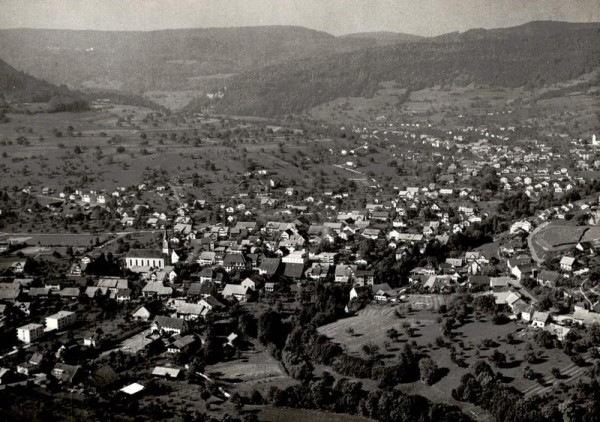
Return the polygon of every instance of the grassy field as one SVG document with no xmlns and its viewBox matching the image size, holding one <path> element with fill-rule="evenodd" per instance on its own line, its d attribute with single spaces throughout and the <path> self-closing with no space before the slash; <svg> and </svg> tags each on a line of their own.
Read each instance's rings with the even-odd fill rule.
<svg viewBox="0 0 600 422">
<path fill-rule="evenodd" d="M 327 422 L 369 422 L 371 419 L 353 415 L 331 413 L 312 410 L 308 410 L 287 408 L 278 408 L 268 406 L 260 408 L 258 415 L 260 421 L 269 422 L 286 422 L 290 421 L 299 422 L 310 422 L 314 421 Z"/>
<path fill-rule="evenodd" d="M 104 234 L 92 235 L 94 234 L 33 234 L 29 235 L 25 234 L 16 236 L 12 235 L 6 235 L 0 236 L 0 241 L 9 241 L 17 239 L 30 245 L 47 246 L 58 246 L 87 247 L 95 244 L 97 238 L 101 244 L 111 238 L 111 236 Z"/>
<path fill-rule="evenodd" d="M 207 367 L 206 371 L 207 375 L 215 379 L 228 384 L 228 389 L 241 392 L 247 392 L 256 389 L 266 392 L 270 386 L 276 385 L 282 389 L 296 382 L 284 373 L 278 362 L 265 351 L 245 351 L 239 359 L 223 362 Z"/>
<path fill-rule="evenodd" d="M 460 405 L 464 409 L 479 415 L 477 419 L 485 419 L 485 412 L 453 400 L 450 392 L 459 385 L 461 377 L 469 371 L 468 367 L 460 367 L 450 359 L 450 348 L 436 346 L 436 338 L 442 335 L 437 321 L 438 313 L 427 310 L 404 312 L 402 319 L 394 314 L 398 306 L 380 306 L 372 305 L 360 311 L 355 316 L 337 321 L 319 328 L 319 332 L 341 344 L 348 353 L 357 356 L 366 357 L 361 349 L 366 344 L 370 343 L 379 347 L 379 359 L 389 363 L 397 362 L 399 353 L 405 343 L 414 341 L 421 352 L 430 356 L 442 370 L 445 375 L 431 387 L 425 386 L 419 382 L 399 385 L 399 388 L 406 392 L 425 395 L 432 400 Z M 527 395 L 546 393 L 551 390 L 551 385 L 558 382 L 550 373 L 552 368 L 557 367 L 565 374 L 560 381 L 572 384 L 585 375 L 585 368 L 577 368 L 561 350 L 540 348 L 534 341 L 536 330 L 526 325 L 514 322 L 498 325 L 484 319 L 476 320 L 471 318 L 462 326 L 454 330 L 454 336 L 449 344 L 454 346 L 458 354 L 468 366 L 481 359 L 487 360 L 495 349 L 506 355 L 508 364 L 504 367 L 495 369 L 503 374 L 505 382 Z M 536 381 L 523 378 L 523 370 L 524 366 L 530 366 L 532 370 L 545 376 L 545 387 Z M 524 355 L 531 348 L 539 354 L 538 362 L 531 364 L 524 362 Z M 393 327 L 401 333 L 399 340 L 395 342 L 388 338 L 386 332 Z M 404 328 L 408 323 L 414 330 L 414 335 L 409 338 Z M 512 334 L 516 340 L 514 344 L 508 344 L 506 340 L 508 334 Z M 482 342 L 487 339 L 495 343 L 494 347 L 485 347 Z"/>
</svg>

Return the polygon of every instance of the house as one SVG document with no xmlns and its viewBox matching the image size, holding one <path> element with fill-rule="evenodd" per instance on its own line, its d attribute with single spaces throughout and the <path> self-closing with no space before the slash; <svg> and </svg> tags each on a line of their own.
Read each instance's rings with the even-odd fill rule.
<svg viewBox="0 0 600 422">
<path fill-rule="evenodd" d="M 302 278 L 304 274 L 305 265 L 300 263 L 285 263 L 284 265 L 283 276 L 296 280 L 298 280 Z"/>
<path fill-rule="evenodd" d="M 467 284 L 470 289 L 484 289 L 490 287 L 490 277 L 485 275 L 477 275 L 473 274 L 469 276 Z"/>
<path fill-rule="evenodd" d="M 197 342 L 195 335 L 187 335 L 180 338 L 175 341 L 169 345 L 168 344 L 167 350 L 169 353 L 178 354 L 188 354 Z"/>
<path fill-rule="evenodd" d="M 131 300 L 131 289 L 119 289 L 114 296 L 117 302 L 121 303 L 123 302 L 127 302 Z"/>
<path fill-rule="evenodd" d="M 18 300 L 20 296 L 21 292 L 21 285 L 17 284 L 0 283 L 0 301 L 14 302 Z"/>
<path fill-rule="evenodd" d="M 143 297 L 163 297 L 163 298 L 171 296 L 173 292 L 173 288 L 169 286 L 165 286 L 162 281 L 151 281 L 146 284 L 142 290 Z"/>
<path fill-rule="evenodd" d="M 335 282 L 340 283 L 347 283 L 353 281 L 355 273 L 357 269 L 355 265 L 350 265 L 338 264 L 335 268 L 334 278 L 335 276 Z"/>
<path fill-rule="evenodd" d="M 48 316 L 45 320 L 46 324 L 46 328 L 48 331 L 55 330 L 61 330 L 75 323 L 77 315 L 73 312 L 67 311 L 59 311 L 58 313 Z"/>
<path fill-rule="evenodd" d="M 213 281 L 215 273 L 213 269 L 209 268 L 205 268 L 198 274 L 200 283 L 211 282 Z"/>
<path fill-rule="evenodd" d="M 354 274 L 355 283 L 359 285 L 373 285 L 374 281 L 374 270 L 357 270 Z"/>
<path fill-rule="evenodd" d="M 151 327 L 151 332 L 157 332 L 157 331 L 161 334 L 165 334 L 165 333 L 170 335 L 175 334 L 182 335 L 188 332 L 189 328 L 187 322 L 183 319 L 167 317 L 163 316 L 157 316 L 154 320 Z"/>
<path fill-rule="evenodd" d="M 263 258 L 258 268 L 259 275 L 270 277 L 274 276 L 277 272 L 279 268 L 281 262 L 281 258 Z"/>
<path fill-rule="evenodd" d="M 138 394 L 146 388 L 142 385 L 138 383 L 133 383 L 120 389 L 121 392 L 129 396 L 133 396 Z"/>
<path fill-rule="evenodd" d="M 204 282 L 190 284 L 187 293 L 187 297 L 206 297 L 217 294 L 217 288 L 216 284 L 211 281 L 202 281 Z"/>
<path fill-rule="evenodd" d="M 104 365 L 91 372 L 89 379 L 89 383 L 98 390 L 108 389 L 118 383 L 120 378 L 114 370 L 113 368 L 107 365 Z"/>
<path fill-rule="evenodd" d="M 97 331 L 87 332 L 87 333 L 83 335 L 83 343 L 84 347 L 99 348 L 102 343 L 103 337 L 102 330 L 95 330 Z"/>
<path fill-rule="evenodd" d="M 158 377 L 170 379 L 178 379 L 181 373 L 181 369 L 177 368 L 168 367 L 162 366 L 156 366 L 153 371 L 151 375 Z"/>
<path fill-rule="evenodd" d="M 572 257 L 567 256 L 563 256 L 560 261 L 560 266 L 561 270 L 569 272 L 573 270 L 573 268 L 576 263 L 576 259 Z"/>
<path fill-rule="evenodd" d="M 230 299 L 234 298 L 235 299 L 241 302 L 246 302 L 248 294 L 252 293 L 252 290 L 248 288 L 241 285 L 231 284 L 226 284 L 222 292 L 223 297 Z"/>
<path fill-rule="evenodd" d="M 147 272 L 155 268 L 161 269 L 165 267 L 166 256 L 160 250 L 138 249 L 131 249 L 127 254 L 125 260 L 127 269 L 133 272 Z"/>
<path fill-rule="evenodd" d="M 228 272 L 239 271 L 246 269 L 246 260 L 243 254 L 239 253 L 230 253 L 225 256 L 223 261 L 223 265 L 224 269 Z"/>
<path fill-rule="evenodd" d="M 579 307 L 575 307 L 575 310 L 573 314 L 573 321 L 578 324 L 583 325 L 600 324 L 600 313 L 592 312 L 588 310 Z"/>
<path fill-rule="evenodd" d="M 44 332 L 44 326 L 40 324 L 31 323 L 18 328 L 17 329 L 17 338 L 21 341 L 27 344 L 31 343 L 43 336 Z"/>
<path fill-rule="evenodd" d="M 549 287 L 555 287 L 557 282 L 560 278 L 560 273 L 555 271 L 543 270 L 539 273 L 539 274 L 537 279 L 538 283 L 544 286 Z"/>
<path fill-rule="evenodd" d="M 258 290 L 257 287 L 257 285 L 255 281 L 249 278 L 245 278 L 240 284 L 241 286 L 254 291 Z"/>
<path fill-rule="evenodd" d="M 533 326 L 537 328 L 543 328 L 548 324 L 550 317 L 548 313 L 544 312 L 537 311 L 533 314 L 532 321 L 532 326 Z"/>
<path fill-rule="evenodd" d="M 134 319 L 143 321 L 147 321 L 152 318 L 152 314 L 146 306 L 140 306 L 132 315 Z"/>
<path fill-rule="evenodd" d="M 80 291 L 78 287 L 65 287 L 59 292 L 59 296 L 63 298 L 76 299 L 80 296 Z"/>
<path fill-rule="evenodd" d="M 116 277 L 106 277 L 98 280 L 95 287 L 105 288 L 112 292 L 112 293 L 116 293 L 119 289 L 125 289 L 129 288 L 128 281 L 129 280 Z"/>
<path fill-rule="evenodd" d="M 69 365 L 59 362 L 58 362 L 51 371 L 51 375 L 55 378 L 60 382 L 68 384 L 76 384 L 82 373 L 81 367 L 77 365 Z"/>
<path fill-rule="evenodd" d="M 41 371 L 42 368 L 40 367 L 44 359 L 43 353 L 34 353 L 30 359 L 26 362 L 17 365 L 17 372 L 24 375 L 29 376 L 37 372 Z"/>
<path fill-rule="evenodd" d="M 387 302 L 395 299 L 395 293 L 387 283 L 381 283 L 383 284 L 372 285 L 371 287 L 373 294 L 375 300 L 383 302 Z"/>
<path fill-rule="evenodd" d="M 197 263 L 200 265 L 212 265 L 214 264 L 216 260 L 215 256 L 215 252 L 211 251 L 204 251 L 202 252 L 201 252 L 198 258 Z"/>
<path fill-rule="evenodd" d="M 489 278 L 490 284 L 490 288 L 493 289 L 500 289 L 500 290 L 508 288 L 510 284 L 511 279 L 508 277 L 491 277 Z"/>
<path fill-rule="evenodd" d="M 307 277 L 313 280 L 321 280 L 326 278 L 329 272 L 330 265 L 328 265 L 317 262 L 314 262 L 311 266 L 306 272 Z"/>
<path fill-rule="evenodd" d="M 544 330 L 555 336 L 556 336 L 559 341 L 563 341 L 571 330 L 570 328 L 559 325 L 552 323 L 548 323 L 544 328 Z"/>
<path fill-rule="evenodd" d="M 176 318 L 181 318 L 188 321 L 191 320 L 196 320 L 205 315 L 204 311 L 204 307 L 200 304 L 192 303 L 188 303 L 181 300 L 176 300 L 174 305 Z"/>
<path fill-rule="evenodd" d="M 309 253 L 304 250 L 296 250 L 282 258 L 281 262 L 285 264 L 299 264 L 304 265 L 308 262 L 309 258 Z"/>
<path fill-rule="evenodd" d="M 535 269 L 529 264 L 520 264 L 518 265 L 517 265 L 511 269 L 511 273 L 519 280 L 521 280 L 525 278 L 529 278 L 535 275 Z"/>
</svg>

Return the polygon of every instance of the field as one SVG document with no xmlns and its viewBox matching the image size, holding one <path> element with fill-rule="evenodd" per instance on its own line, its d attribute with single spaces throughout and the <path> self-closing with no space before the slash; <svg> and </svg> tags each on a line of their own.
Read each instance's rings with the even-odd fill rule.
<svg viewBox="0 0 600 422">
<path fill-rule="evenodd" d="M 245 351 L 239 359 L 223 362 L 207 367 L 206 374 L 212 378 L 228 384 L 230 386 L 225 389 L 247 392 L 256 389 L 267 391 L 270 386 L 275 385 L 279 387 L 284 388 L 294 383 L 293 379 L 286 375 L 281 368 L 276 360 L 269 355 L 267 351 Z"/>
<path fill-rule="evenodd" d="M 0 236 L 0 241 L 5 242 L 14 242 L 16 241 L 26 243 L 29 245 L 46 246 L 61 246 L 84 247 L 93 246 L 96 242 L 97 238 L 101 244 L 106 241 L 112 236 L 105 234 L 30 234 L 16 235 L 6 235 Z"/>
<path fill-rule="evenodd" d="M 402 319 L 394 314 L 398 306 L 377 306 L 371 305 L 362 310 L 355 316 L 340 320 L 319 328 L 319 332 L 341 344 L 348 353 L 365 358 L 362 348 L 365 344 L 371 343 L 379 347 L 379 358 L 388 363 L 397 362 L 399 352 L 407 341 L 414 341 L 419 349 L 430 356 L 446 374 L 431 387 L 425 386 L 419 382 L 398 385 L 403 391 L 423 395 L 435 401 L 441 401 L 461 406 L 465 410 L 477 415 L 477 419 L 487 419 L 486 413 L 480 409 L 457 402 L 451 397 L 451 391 L 459 385 L 461 377 L 470 369 L 460 367 L 450 359 L 450 350 L 448 346 L 441 347 L 436 344 L 436 338 L 442 335 L 437 319 L 440 314 L 427 310 L 404 312 Z M 566 355 L 557 349 L 541 349 L 533 340 L 536 330 L 528 326 L 513 322 L 497 325 L 483 319 L 478 320 L 470 319 L 461 327 L 456 329 L 451 343 L 468 366 L 480 359 L 487 360 L 495 349 L 506 354 L 508 364 L 503 368 L 494 368 L 503 374 L 505 382 L 529 396 L 549 392 L 553 384 L 558 382 L 550 373 L 553 367 L 559 368 L 563 374 L 560 381 L 571 384 L 584 377 L 587 369 L 576 367 Z M 523 378 L 523 368 L 528 365 L 545 378 L 545 385 Z M 540 355 L 537 363 L 529 364 L 523 361 L 523 357 L 530 347 Z M 389 328 L 394 328 L 401 334 L 398 341 L 394 342 L 386 334 Z M 409 338 L 403 327 L 408 323 L 415 331 L 413 336 Z M 507 344 L 506 339 L 508 334 L 512 334 L 516 340 L 514 344 Z M 494 347 L 485 347 L 482 342 L 487 339 L 495 343 Z"/>
<path fill-rule="evenodd" d="M 537 256 L 543 259 L 549 255 L 566 251 L 575 247 L 580 242 L 590 242 L 600 239 L 600 230 L 598 227 L 565 225 L 564 223 L 557 223 L 551 222 L 538 230 L 532 235 L 529 241 L 531 247 L 533 247 Z"/>
<path fill-rule="evenodd" d="M 325 158 L 326 144 L 320 139 L 303 139 L 292 142 L 285 136 L 272 135 L 268 138 L 244 133 L 257 128 L 252 124 L 225 124 L 221 127 L 219 121 L 211 122 L 201 118 L 183 117 L 172 119 L 156 116 L 152 110 L 139 107 L 112 106 L 103 109 L 77 113 L 38 113 L 30 115 L 10 114 L 8 123 L 0 124 L 0 153 L 3 157 L 0 164 L 1 185 L 8 188 L 32 186 L 32 193 L 39 193 L 44 185 L 61 193 L 65 188 L 103 190 L 110 192 L 117 187 L 136 185 L 144 181 L 150 170 L 167 170 L 170 176 L 190 185 L 189 191 L 202 197 L 208 193 L 229 194 L 239 193 L 239 185 L 248 166 L 253 165 L 269 169 L 274 177 L 286 180 L 295 179 L 308 190 L 312 188 L 316 178 L 315 159 Z M 319 167 L 323 180 L 334 185 L 349 176 L 335 174 L 339 171 L 325 164 Z M 229 132 L 229 140 L 221 137 L 220 130 Z M 191 189 L 192 176 L 200 181 Z M 261 181 L 255 180 L 252 184 L 260 187 Z M 278 145 L 285 144 L 285 150 Z M 261 184 L 269 183 L 267 178 Z"/>
<path fill-rule="evenodd" d="M 330 413 L 312 410 L 308 410 L 287 408 L 278 408 L 267 406 L 265 407 L 260 407 L 260 411 L 258 414 L 260 421 L 269 422 L 286 422 L 290 421 L 299 422 L 310 422 L 314 421 L 327 422 L 367 422 L 371 421 L 370 419 L 354 415 Z"/>
</svg>

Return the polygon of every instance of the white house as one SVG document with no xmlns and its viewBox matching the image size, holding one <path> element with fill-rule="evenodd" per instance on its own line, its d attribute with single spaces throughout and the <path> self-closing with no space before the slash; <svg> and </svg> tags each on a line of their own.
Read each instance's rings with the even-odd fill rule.
<svg viewBox="0 0 600 422">
<path fill-rule="evenodd" d="M 565 271 L 572 271 L 576 260 L 572 257 L 567 256 L 563 256 L 560 262 L 560 268 Z"/>
<path fill-rule="evenodd" d="M 547 324 L 549 320 L 549 314 L 545 312 L 541 312 L 537 311 L 533 314 L 532 321 L 532 326 L 536 327 L 537 328 L 544 328 Z"/>
</svg>

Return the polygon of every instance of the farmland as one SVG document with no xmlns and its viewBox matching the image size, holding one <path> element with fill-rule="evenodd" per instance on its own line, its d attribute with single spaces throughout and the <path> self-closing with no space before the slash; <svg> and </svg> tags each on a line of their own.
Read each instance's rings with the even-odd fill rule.
<svg viewBox="0 0 600 422">
<path fill-rule="evenodd" d="M 207 375 L 221 382 L 226 383 L 228 390 L 247 392 L 256 389 L 266 392 L 270 386 L 275 385 L 283 388 L 296 382 L 285 374 L 276 360 L 265 351 L 244 351 L 239 359 L 224 362 L 208 367 L 206 371 Z"/>
<path fill-rule="evenodd" d="M 540 257 L 549 254 L 557 253 L 571 249 L 580 242 L 591 242 L 600 239 L 600 232 L 598 227 L 565 225 L 564 223 L 552 223 L 547 225 L 532 235 L 530 242 Z"/>
<path fill-rule="evenodd" d="M 442 347 L 437 344 L 441 331 L 437 319 L 440 315 L 429 310 L 406 312 L 397 306 L 368 306 L 355 316 L 339 320 L 319 328 L 319 332 L 341 344 L 350 355 L 364 357 L 362 349 L 367 343 L 379 347 L 379 358 L 391 365 L 398 360 L 398 354 L 406 342 L 414 342 L 418 348 L 431 357 L 443 370 L 445 375 L 430 388 L 419 383 L 403 384 L 399 386 L 403 391 L 422 394 L 433 400 L 457 404 L 450 394 L 453 389 L 458 387 L 461 377 L 469 371 L 468 367 L 479 359 L 487 360 L 494 350 L 506 354 L 508 364 L 500 370 L 507 384 L 528 395 L 539 394 L 550 390 L 549 386 L 558 381 L 550 373 L 552 368 L 559 367 L 564 375 L 559 381 L 573 383 L 585 376 L 585 370 L 575 366 L 561 350 L 539 348 L 532 340 L 535 336 L 536 330 L 514 322 L 498 325 L 484 319 L 468 319 L 464 325 L 456 329 L 451 341 Z M 540 373 L 545 379 L 546 387 L 534 381 L 523 378 L 523 368 L 528 365 L 523 358 L 529 350 L 534 350 L 540 355 L 535 364 L 529 364 L 534 371 Z M 454 348 L 465 363 L 463 368 L 450 359 L 450 348 Z M 400 333 L 399 339 L 395 341 L 389 338 L 388 331 L 392 327 Z M 514 341 L 511 345 L 506 340 L 508 335 L 514 336 Z M 412 335 L 407 334 L 406 327 L 410 327 L 414 330 Z M 484 345 L 484 341 L 491 342 L 489 346 Z M 399 309 L 401 317 L 395 314 Z"/>
</svg>

